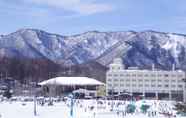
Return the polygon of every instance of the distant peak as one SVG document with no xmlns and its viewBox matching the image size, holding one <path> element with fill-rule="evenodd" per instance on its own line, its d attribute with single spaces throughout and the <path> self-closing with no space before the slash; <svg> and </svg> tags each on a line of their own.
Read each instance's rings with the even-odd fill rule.
<svg viewBox="0 0 186 118">
<path fill-rule="evenodd" d="M 87 32 L 92 32 L 99 33 L 101 31 L 95 30 L 91 30 L 93 31 L 89 31 Z"/>
<path fill-rule="evenodd" d="M 31 32 L 44 33 L 51 34 L 43 30 L 30 28 L 23 28 L 18 30 L 17 29 L 16 33 L 23 33 L 31 31 Z"/>
<path fill-rule="evenodd" d="M 17 33 L 15 34 L 20 34 L 30 31 L 37 32 L 37 30 L 33 29 L 26 28 L 22 28 L 20 29 L 15 32 L 11 33 L 12 34 Z"/>
<path fill-rule="evenodd" d="M 42 32 L 46 32 L 43 30 L 37 29 L 27 28 L 24 28 L 20 29 L 16 32 L 22 32 L 29 31 Z"/>
<path fill-rule="evenodd" d="M 146 32 L 155 33 L 164 33 L 166 32 L 161 32 L 153 30 L 145 30 L 140 32 L 142 32 L 142 33 Z"/>
<path fill-rule="evenodd" d="M 91 30 L 93 31 L 88 31 L 83 33 L 83 34 L 96 33 L 104 33 L 96 30 Z"/>
</svg>

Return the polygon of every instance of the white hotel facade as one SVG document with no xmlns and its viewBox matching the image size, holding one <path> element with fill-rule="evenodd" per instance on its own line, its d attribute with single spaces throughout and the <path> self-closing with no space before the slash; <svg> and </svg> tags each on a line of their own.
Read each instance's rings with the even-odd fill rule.
<svg viewBox="0 0 186 118">
<path fill-rule="evenodd" d="M 157 70 L 152 67 L 152 70 L 140 70 L 136 68 L 133 67 L 126 69 L 122 63 L 122 60 L 119 58 L 115 59 L 113 63 L 109 65 L 109 69 L 106 74 L 106 91 L 107 95 L 115 93 L 116 94 L 129 93 L 133 95 L 142 95 L 145 97 L 152 97 L 158 99 L 162 99 L 177 100 L 186 102 L 186 90 L 185 82 L 182 80 L 186 78 L 185 72 L 184 72 L 180 70 L 175 70 L 174 67 L 171 71 Z"/>
</svg>

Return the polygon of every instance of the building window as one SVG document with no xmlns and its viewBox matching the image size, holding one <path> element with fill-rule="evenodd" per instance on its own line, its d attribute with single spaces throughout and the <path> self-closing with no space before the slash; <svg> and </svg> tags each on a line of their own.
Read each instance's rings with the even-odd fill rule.
<svg viewBox="0 0 186 118">
<path fill-rule="evenodd" d="M 149 87 L 149 85 L 147 84 L 145 84 L 145 87 Z"/>
<path fill-rule="evenodd" d="M 143 87 L 143 84 L 139 84 L 139 87 Z"/>
<path fill-rule="evenodd" d="M 114 77 L 117 77 L 119 75 L 115 74 L 114 73 Z"/>
<path fill-rule="evenodd" d="M 145 74 L 145 77 L 148 77 L 148 74 Z"/>
<path fill-rule="evenodd" d="M 121 77 L 125 75 L 121 74 L 120 74 Z"/>
<path fill-rule="evenodd" d="M 177 76 L 180 78 L 182 78 L 182 75 L 180 74 Z"/>
<path fill-rule="evenodd" d="M 171 85 L 171 87 L 175 88 L 177 86 L 175 85 Z"/>
<path fill-rule="evenodd" d="M 123 87 L 124 85 L 125 84 L 121 84 L 119 85 Z"/>
<path fill-rule="evenodd" d="M 168 85 L 167 83 L 165 86 L 166 88 L 170 86 Z"/>
<path fill-rule="evenodd" d="M 155 84 L 152 84 L 151 87 L 155 87 Z"/>
<path fill-rule="evenodd" d="M 168 77 L 168 74 L 165 74 L 164 77 Z"/>
<path fill-rule="evenodd" d="M 142 77 L 142 74 L 139 74 L 138 77 Z"/>
<path fill-rule="evenodd" d="M 126 79 L 126 82 L 130 82 L 130 79 Z"/>
<path fill-rule="evenodd" d="M 125 75 L 128 77 L 130 77 L 130 74 Z"/>
<path fill-rule="evenodd" d="M 127 87 L 130 87 L 130 84 L 126 84 Z"/>
<path fill-rule="evenodd" d="M 158 82 L 162 82 L 162 80 L 158 79 Z"/>
<path fill-rule="evenodd" d="M 149 82 L 149 80 L 147 79 L 145 79 L 145 82 Z"/>
<path fill-rule="evenodd" d="M 179 89 L 180 88 L 184 87 L 182 85 L 178 85 Z"/>
<path fill-rule="evenodd" d="M 176 77 L 176 75 L 174 74 L 172 74 L 172 77 Z"/>
<path fill-rule="evenodd" d="M 131 80 L 135 82 L 136 82 L 136 79 Z"/>
<path fill-rule="evenodd" d="M 158 85 L 158 87 L 162 87 L 162 85 Z"/>
<path fill-rule="evenodd" d="M 139 82 L 142 82 L 144 80 L 140 79 L 139 78 Z"/>
<path fill-rule="evenodd" d="M 134 77 L 136 77 L 136 74 L 131 75 Z"/>
<path fill-rule="evenodd" d="M 112 74 L 108 74 L 108 76 L 112 76 Z"/>
<path fill-rule="evenodd" d="M 170 81 L 166 79 L 165 81 L 164 79 L 164 82 L 168 82 Z"/>
<path fill-rule="evenodd" d="M 151 77 L 155 77 L 155 75 L 153 74 L 151 74 Z"/>
<path fill-rule="evenodd" d="M 158 77 L 162 77 L 162 75 L 160 74 L 158 74 Z"/>
<path fill-rule="evenodd" d="M 136 84 L 132 84 L 133 87 L 136 87 Z"/>
<path fill-rule="evenodd" d="M 112 87 L 112 84 L 107 84 L 107 86 Z"/>
<path fill-rule="evenodd" d="M 182 80 L 178 80 L 179 84 L 180 83 L 184 82 Z"/>
</svg>

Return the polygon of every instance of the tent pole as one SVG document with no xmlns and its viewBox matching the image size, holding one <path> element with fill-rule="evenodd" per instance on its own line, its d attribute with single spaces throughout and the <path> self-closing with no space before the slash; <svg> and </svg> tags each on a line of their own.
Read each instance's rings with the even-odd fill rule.
<svg viewBox="0 0 186 118">
<path fill-rule="evenodd" d="M 98 95 L 97 97 L 97 84 L 96 87 L 96 111 L 95 116 L 96 118 L 98 108 L 97 99 Z"/>
<path fill-rule="evenodd" d="M 96 84 L 96 98 L 98 97 L 98 93 L 97 95 L 98 89 Z"/>
<path fill-rule="evenodd" d="M 62 93 L 64 96 L 64 86 L 62 84 Z"/>
</svg>

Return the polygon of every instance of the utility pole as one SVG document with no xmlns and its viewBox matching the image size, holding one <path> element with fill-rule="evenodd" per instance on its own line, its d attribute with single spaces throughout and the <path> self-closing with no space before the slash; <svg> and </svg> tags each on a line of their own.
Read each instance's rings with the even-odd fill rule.
<svg viewBox="0 0 186 118">
<path fill-rule="evenodd" d="M 37 94 L 36 96 L 37 92 L 37 83 L 34 83 L 35 88 L 34 89 L 34 116 L 38 115 L 37 114 Z"/>
</svg>

